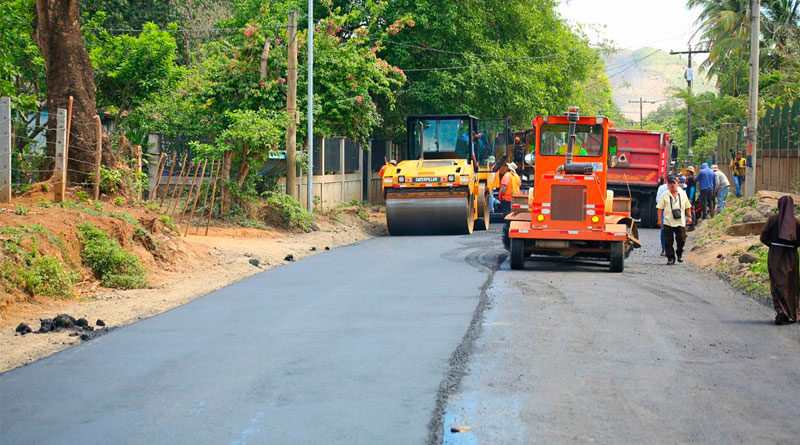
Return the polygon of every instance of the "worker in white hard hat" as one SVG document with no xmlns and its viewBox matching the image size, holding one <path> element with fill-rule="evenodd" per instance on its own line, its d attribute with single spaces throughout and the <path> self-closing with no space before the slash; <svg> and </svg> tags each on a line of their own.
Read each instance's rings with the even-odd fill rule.
<svg viewBox="0 0 800 445">
<path fill-rule="evenodd" d="M 506 164 L 508 171 L 502 178 L 500 182 L 500 190 L 499 194 L 500 200 L 500 209 L 504 216 L 511 212 L 511 204 L 514 194 L 520 193 L 521 179 L 516 172 L 517 166 L 513 161 Z"/>
<path fill-rule="evenodd" d="M 397 161 L 395 160 L 391 160 L 386 164 L 384 164 L 381 168 L 379 172 L 379 177 L 382 178 L 383 178 L 386 169 L 388 165 L 397 166 Z"/>
</svg>

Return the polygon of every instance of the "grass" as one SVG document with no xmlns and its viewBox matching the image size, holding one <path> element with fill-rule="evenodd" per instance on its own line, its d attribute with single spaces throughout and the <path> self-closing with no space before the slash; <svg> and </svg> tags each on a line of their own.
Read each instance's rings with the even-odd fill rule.
<svg viewBox="0 0 800 445">
<path fill-rule="evenodd" d="M 27 214 L 29 211 L 30 210 L 26 207 L 20 204 L 18 204 L 16 208 L 15 213 L 17 215 L 23 216 Z"/>
<path fill-rule="evenodd" d="M 114 197 L 112 201 L 114 205 L 119 206 L 124 206 L 125 202 L 123 198 L 118 196 L 116 197 Z"/>
<path fill-rule="evenodd" d="M 34 234 L 39 234 L 47 237 L 49 241 L 60 249 L 64 258 L 68 258 L 66 250 L 62 240 L 51 233 L 45 227 L 38 225 L 15 228 L 9 227 L 3 228 L 0 232 L 4 235 L 15 235 L 11 238 L 5 239 L 3 243 L 3 250 L 17 257 L 17 261 L 11 260 L 4 261 L 0 267 L 0 281 L 5 289 L 20 289 L 30 296 L 39 295 L 53 297 L 68 297 L 72 295 L 72 289 L 78 278 L 78 273 L 67 269 L 60 259 L 51 255 L 40 255 L 38 239 Z M 31 240 L 31 246 L 29 250 L 24 249 L 21 243 L 26 236 Z"/>
<path fill-rule="evenodd" d="M 38 203 L 39 207 L 46 208 L 51 208 L 52 206 L 52 204 L 48 201 L 43 198 L 42 198 L 40 202 Z"/>
<path fill-rule="evenodd" d="M 79 202 L 82 203 L 88 203 L 89 201 L 89 196 L 87 192 L 80 190 L 76 192 L 76 196 Z"/>
<path fill-rule="evenodd" d="M 163 222 L 166 227 L 176 234 L 180 234 L 180 229 L 168 215 L 160 215 L 159 220 Z"/>
<path fill-rule="evenodd" d="M 160 207 L 158 202 L 154 201 L 150 200 L 152 201 L 147 201 L 142 204 L 143 207 L 149 210 L 156 212 L 160 212 Z"/>
<path fill-rule="evenodd" d="M 108 287 L 126 289 L 143 288 L 147 286 L 147 274 L 138 257 L 126 251 L 114 240 L 110 238 L 106 232 L 88 223 L 78 224 L 78 234 L 83 245 L 81 255 L 85 263 L 103 283 L 103 285 Z"/>
<path fill-rule="evenodd" d="M 267 205 L 274 214 L 281 227 L 288 229 L 300 229 L 306 232 L 310 232 L 313 222 L 313 217 L 297 200 L 290 196 L 283 193 L 270 193 L 267 198 Z"/>
</svg>

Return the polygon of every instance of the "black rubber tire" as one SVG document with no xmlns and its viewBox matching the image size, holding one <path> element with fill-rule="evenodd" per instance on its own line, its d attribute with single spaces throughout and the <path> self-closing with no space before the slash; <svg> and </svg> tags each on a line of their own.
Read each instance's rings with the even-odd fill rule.
<svg viewBox="0 0 800 445">
<path fill-rule="evenodd" d="M 624 242 L 612 242 L 610 252 L 610 268 L 611 272 L 619 273 L 624 271 Z"/>
<path fill-rule="evenodd" d="M 653 201 L 654 197 L 649 194 L 638 195 L 639 203 L 641 226 L 647 228 L 656 227 L 657 211 L 655 207 L 655 203 Z"/>
<path fill-rule="evenodd" d="M 474 230 L 488 230 L 490 225 L 490 218 L 491 214 L 490 209 L 490 201 L 488 192 L 486 190 L 486 184 L 482 182 L 479 186 L 479 192 L 477 206 L 477 210 L 478 216 L 475 220 L 474 225 Z"/>
<path fill-rule="evenodd" d="M 510 240 L 511 247 L 510 250 L 510 266 L 512 270 L 523 270 L 525 267 L 525 254 L 524 250 L 525 246 L 525 241 L 522 239 L 516 238 Z"/>
<path fill-rule="evenodd" d="M 510 245 L 510 239 L 509 235 L 510 227 L 510 221 L 504 221 L 504 225 L 502 235 L 502 241 L 504 248 L 508 251 L 510 251 L 511 246 Z"/>
</svg>

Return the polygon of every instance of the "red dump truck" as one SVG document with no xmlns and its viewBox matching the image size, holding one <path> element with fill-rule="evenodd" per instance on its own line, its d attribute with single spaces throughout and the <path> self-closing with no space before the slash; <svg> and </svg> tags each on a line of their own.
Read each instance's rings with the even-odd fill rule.
<svg viewBox="0 0 800 445">
<path fill-rule="evenodd" d="M 611 163 L 612 167 L 608 170 L 607 183 L 608 189 L 613 190 L 616 196 L 631 196 L 631 217 L 640 221 L 639 227 L 656 227 L 657 210 L 655 206 L 655 198 L 658 187 L 666 181 L 668 171 L 677 159 L 677 145 L 671 143 L 670 134 L 655 131 L 639 130 L 611 129 L 609 133 L 609 151 L 612 156 Z"/>
</svg>

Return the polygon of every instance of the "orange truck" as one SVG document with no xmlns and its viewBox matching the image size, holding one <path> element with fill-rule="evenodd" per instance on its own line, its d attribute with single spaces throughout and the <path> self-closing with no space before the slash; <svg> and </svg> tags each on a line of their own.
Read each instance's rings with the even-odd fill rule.
<svg viewBox="0 0 800 445">
<path fill-rule="evenodd" d="M 627 197 L 614 197 L 613 191 L 607 189 L 609 129 L 614 125 L 605 117 L 580 117 L 578 107 L 570 107 L 565 116 L 539 116 L 533 120 L 535 139 L 535 167 L 533 187 L 528 190 L 527 204 L 515 203 L 513 212 L 506 217 L 511 269 L 524 269 L 526 259 L 544 255 L 568 258 L 587 258 L 609 261 L 611 272 L 623 272 L 624 261 L 633 248 L 640 247 L 637 228 L 631 214 L 631 200 Z"/>
</svg>

